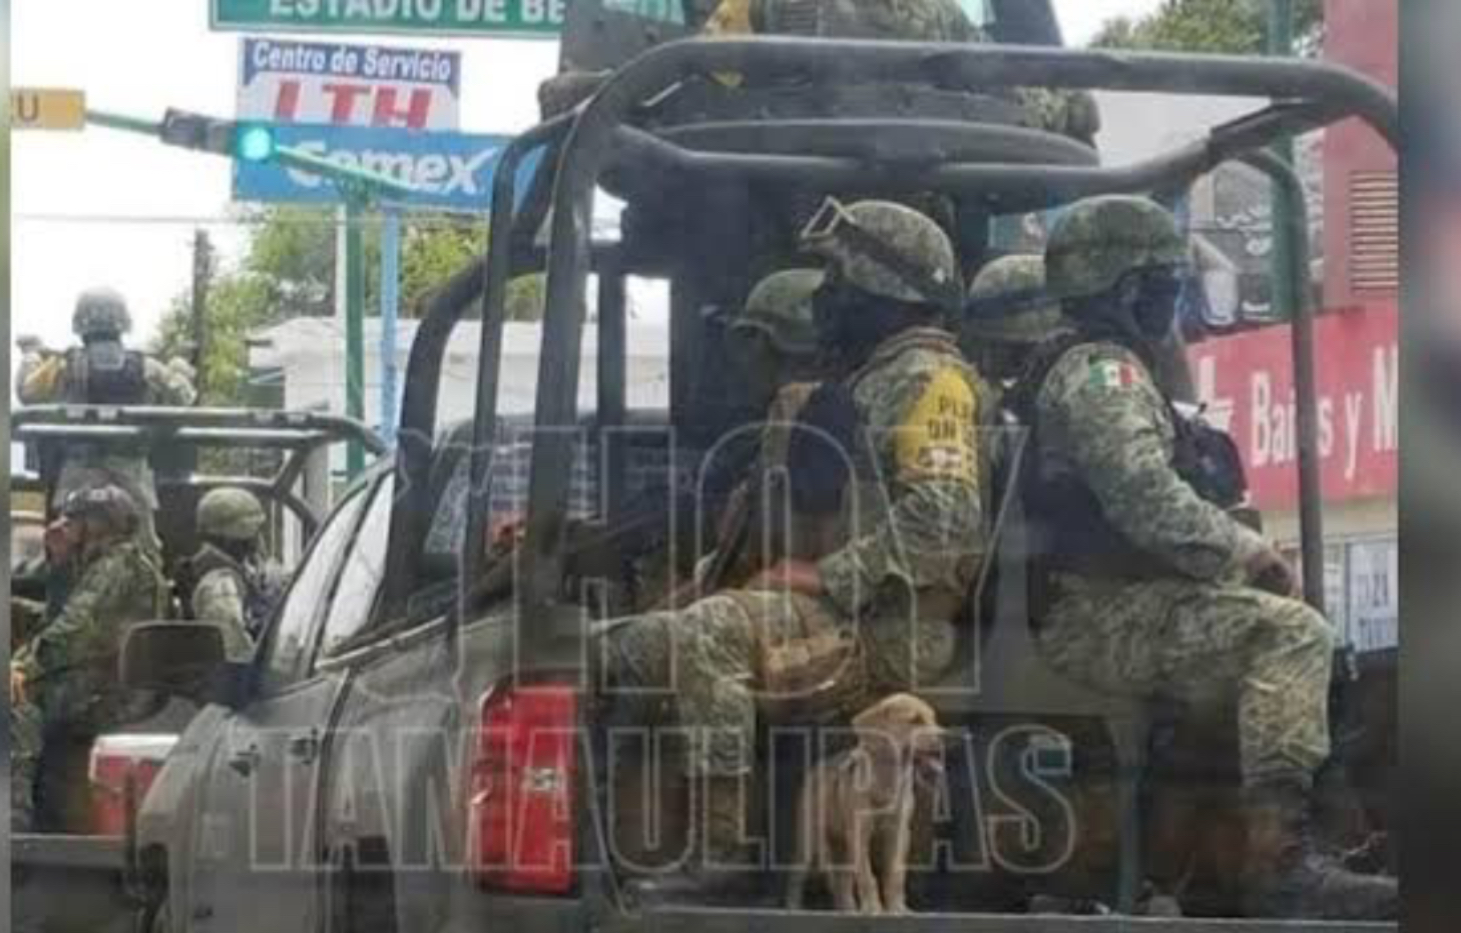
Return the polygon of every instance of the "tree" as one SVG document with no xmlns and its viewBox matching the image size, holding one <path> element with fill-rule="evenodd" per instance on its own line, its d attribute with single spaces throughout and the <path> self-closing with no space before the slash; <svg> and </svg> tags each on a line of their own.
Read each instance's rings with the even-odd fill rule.
<svg viewBox="0 0 1461 933">
<path fill-rule="evenodd" d="M 1091 44 L 1096 47 L 1239 54 L 1263 54 L 1267 47 L 1268 11 L 1271 0 L 1164 0 L 1160 8 L 1148 15 L 1137 19 L 1121 16 L 1108 20 Z M 1317 54 L 1322 36 L 1323 0 L 1295 0 L 1295 34 L 1300 53 Z"/>
</svg>

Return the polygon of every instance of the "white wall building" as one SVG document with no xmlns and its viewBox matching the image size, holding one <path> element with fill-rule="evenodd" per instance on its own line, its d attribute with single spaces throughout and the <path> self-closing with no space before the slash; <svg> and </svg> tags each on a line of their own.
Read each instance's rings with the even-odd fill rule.
<svg viewBox="0 0 1461 933">
<path fill-rule="evenodd" d="M 296 318 L 258 333 L 251 343 L 250 364 L 256 379 L 278 379 L 281 383 L 285 409 L 342 412 L 345 406 L 345 363 L 344 324 L 336 318 Z M 668 324 L 662 319 L 649 321 L 632 319 L 627 323 L 627 392 L 630 409 L 668 406 Z M 536 393 L 541 326 L 537 323 L 507 323 L 504 331 L 499 396 L 499 413 L 525 415 L 532 413 Z M 480 326 L 476 321 L 461 322 L 452 333 L 441 374 L 437 429 L 441 429 L 472 417 Z M 380 428 L 381 334 L 379 317 L 364 321 L 365 365 L 365 422 Z M 582 344 L 579 402 L 580 413 L 594 410 L 597 373 L 597 325 L 586 324 Z M 407 361 L 418 324 L 414 319 L 399 322 L 396 352 L 398 394 L 404 388 Z"/>
</svg>

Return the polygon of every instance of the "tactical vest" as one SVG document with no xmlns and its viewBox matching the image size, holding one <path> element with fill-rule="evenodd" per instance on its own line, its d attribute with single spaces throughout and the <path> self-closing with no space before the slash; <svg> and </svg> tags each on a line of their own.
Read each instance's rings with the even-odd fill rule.
<svg viewBox="0 0 1461 933">
<path fill-rule="evenodd" d="M 783 559 L 814 561 L 834 550 L 846 540 L 841 510 L 831 514 L 811 515 L 794 508 L 791 500 L 789 455 L 792 436 L 803 409 L 818 385 L 814 383 L 799 383 L 782 388 L 767 415 L 751 477 L 736 490 L 729 507 L 745 514 L 728 516 L 723 523 L 717 548 L 738 548 L 724 574 L 724 585 L 736 585 Z"/>
<path fill-rule="evenodd" d="M 1030 557 L 1052 568 L 1110 576 L 1143 578 L 1162 575 L 1165 569 L 1162 560 L 1139 549 L 1107 519 L 1095 494 L 1081 477 L 1073 474 L 1049 475 L 1042 469 L 1043 440 L 1038 415 L 1037 400 L 1052 369 L 1071 351 L 1092 341 L 1089 337 L 1072 333 L 1053 339 L 1034 352 L 1024 374 L 1006 398 L 1010 412 L 1030 430 L 1031 451 L 1025 456 L 1017 481 L 1029 529 Z M 1246 499 L 1247 484 L 1238 450 L 1231 438 L 1205 421 L 1179 413 L 1168 398 L 1166 406 L 1175 428 L 1171 467 L 1202 498 L 1227 511 L 1239 505 Z"/>
<path fill-rule="evenodd" d="M 234 577 L 242 592 L 245 616 L 244 625 L 250 636 L 257 639 L 267 623 L 279 594 L 279 588 L 262 566 L 254 563 L 241 563 L 220 549 L 210 544 L 204 544 L 200 551 L 186 562 L 186 571 L 180 575 L 183 579 L 182 598 L 186 618 L 197 619 L 196 609 L 192 604 L 192 598 L 198 584 L 210 573 L 221 570 Z"/>
<path fill-rule="evenodd" d="M 67 350 L 68 400 L 83 404 L 132 405 L 145 404 L 148 398 L 148 388 L 145 373 L 145 355 L 138 351 L 126 350 L 116 343 L 101 343 Z"/>
</svg>

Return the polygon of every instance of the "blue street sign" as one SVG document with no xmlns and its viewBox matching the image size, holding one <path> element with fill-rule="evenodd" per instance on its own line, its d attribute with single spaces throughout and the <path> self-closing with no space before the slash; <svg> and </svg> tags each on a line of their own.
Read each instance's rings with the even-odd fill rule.
<svg viewBox="0 0 1461 933">
<path fill-rule="evenodd" d="M 276 145 L 291 147 L 340 164 L 383 174 L 418 189 L 420 193 L 398 200 L 403 206 L 469 212 L 486 212 L 490 205 L 492 179 L 503 149 L 511 140 L 511 136 L 412 131 L 407 129 L 305 124 L 274 124 Z M 236 162 L 233 189 L 234 200 L 297 203 L 333 203 L 341 200 L 337 185 L 305 170 L 284 167 L 272 162 L 258 163 Z M 517 192 L 521 196 L 535 171 L 540 154 L 534 151 L 520 166 Z"/>
</svg>

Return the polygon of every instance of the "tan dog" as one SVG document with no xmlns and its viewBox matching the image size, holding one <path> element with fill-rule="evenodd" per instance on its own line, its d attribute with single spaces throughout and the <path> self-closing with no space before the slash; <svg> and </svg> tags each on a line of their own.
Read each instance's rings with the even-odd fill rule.
<svg viewBox="0 0 1461 933">
<path fill-rule="evenodd" d="M 792 864 L 785 893 L 786 907 L 800 909 L 809 873 L 815 871 L 827 877 L 836 910 L 866 914 L 907 913 L 905 887 L 911 828 L 920 769 L 940 770 L 943 732 L 930 705 L 914 696 L 902 692 L 885 698 L 854 717 L 857 746 L 824 760 L 809 771 L 801 789 Z"/>
</svg>

